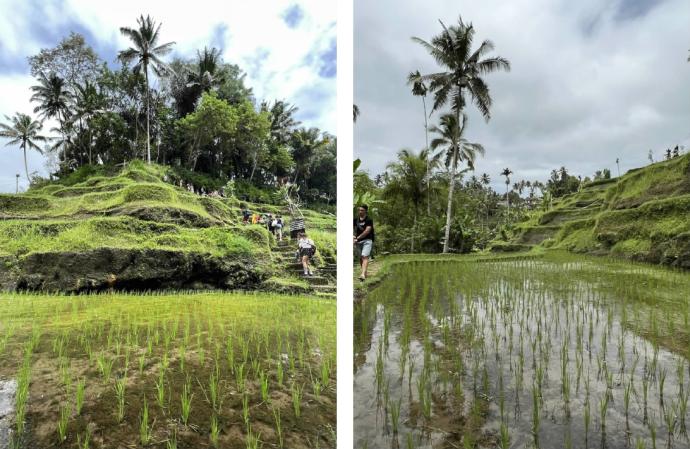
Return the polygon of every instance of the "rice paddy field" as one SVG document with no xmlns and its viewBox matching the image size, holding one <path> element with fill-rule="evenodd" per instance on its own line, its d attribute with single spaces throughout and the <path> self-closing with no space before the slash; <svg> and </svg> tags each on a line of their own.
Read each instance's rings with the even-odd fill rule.
<svg viewBox="0 0 690 449">
<path fill-rule="evenodd" d="M 336 337 L 335 302 L 304 297 L 257 293 L 159 293 L 153 294 L 44 295 L 8 294 L 0 295 L 0 380 L 15 380 L 17 388 L 9 448 L 123 448 L 127 447 L 176 448 L 335 448 Z"/>
<path fill-rule="evenodd" d="M 368 448 L 688 448 L 690 373 L 690 274 L 617 260 L 548 252 L 541 256 L 506 259 L 453 258 L 442 261 L 401 262 L 392 266 L 389 275 L 355 307 L 354 412 L 355 449 Z"/>
</svg>

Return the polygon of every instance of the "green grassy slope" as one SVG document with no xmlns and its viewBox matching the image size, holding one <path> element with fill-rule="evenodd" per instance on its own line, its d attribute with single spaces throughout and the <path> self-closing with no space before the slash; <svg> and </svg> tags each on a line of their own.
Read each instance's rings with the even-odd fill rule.
<svg viewBox="0 0 690 449">
<path fill-rule="evenodd" d="M 275 239 L 263 226 L 242 226 L 239 200 L 233 199 L 202 197 L 168 183 L 167 168 L 135 161 L 122 170 L 98 169 L 89 176 L 75 175 L 63 181 L 34 188 L 21 195 L 0 194 L 0 288 L 15 288 L 75 290 L 110 287 L 137 288 L 180 288 L 184 287 L 259 288 L 269 279 L 282 285 L 302 285 L 291 281 L 291 276 L 277 260 Z M 305 216 L 308 229 L 320 249 L 317 264 L 335 263 L 335 217 L 307 210 Z M 252 211 L 288 214 L 278 206 L 247 203 Z M 58 265 L 54 271 L 48 267 L 49 262 Z M 85 265 L 79 274 L 76 264 Z M 167 264 L 166 272 L 155 273 Z M 155 282 L 156 276 L 166 279 Z"/>
<path fill-rule="evenodd" d="M 538 212 L 527 222 L 521 225 L 517 236 L 512 242 L 494 245 L 496 250 L 517 249 L 528 249 L 533 247 L 558 248 L 580 253 L 605 254 L 636 260 L 685 268 L 690 268 L 690 153 L 684 156 L 630 171 L 620 178 L 586 185 L 581 191 L 562 198 L 555 202 L 553 209 L 547 212 Z"/>
</svg>

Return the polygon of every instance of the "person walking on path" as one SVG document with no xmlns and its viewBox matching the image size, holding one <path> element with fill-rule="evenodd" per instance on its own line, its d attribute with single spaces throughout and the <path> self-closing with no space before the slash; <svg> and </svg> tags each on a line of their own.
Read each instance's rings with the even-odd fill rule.
<svg viewBox="0 0 690 449">
<path fill-rule="evenodd" d="M 307 233 L 303 232 L 298 235 L 298 249 L 304 273 L 304 276 L 312 276 L 313 274 L 310 265 L 310 260 L 314 255 L 316 251 L 316 247 L 313 241 L 307 237 Z"/>
<path fill-rule="evenodd" d="M 359 277 L 360 281 L 364 281 L 367 276 L 367 270 L 375 238 L 374 225 L 373 221 L 368 215 L 368 207 L 365 203 L 358 207 L 358 216 L 354 219 L 353 226 L 354 235 L 353 236 L 353 242 L 359 254 L 360 260 L 361 273 Z"/>
<path fill-rule="evenodd" d="M 274 225 L 273 226 L 275 231 L 275 235 L 277 236 L 279 242 L 282 242 L 282 232 L 283 224 L 282 219 L 280 215 L 277 215 L 274 221 Z"/>
</svg>

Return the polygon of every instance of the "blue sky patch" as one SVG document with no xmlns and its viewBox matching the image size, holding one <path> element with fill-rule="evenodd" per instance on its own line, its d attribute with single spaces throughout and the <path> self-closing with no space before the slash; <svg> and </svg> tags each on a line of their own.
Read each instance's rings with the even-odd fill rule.
<svg viewBox="0 0 690 449">
<path fill-rule="evenodd" d="M 290 7 L 283 13 L 282 17 L 284 21 L 289 28 L 293 29 L 297 28 L 304 17 L 304 13 L 300 6 L 295 4 Z"/>
<path fill-rule="evenodd" d="M 319 76 L 326 78 L 334 78 L 337 73 L 337 45 L 336 40 L 337 39 L 333 38 L 330 43 L 329 48 L 319 56 L 320 61 Z"/>
</svg>

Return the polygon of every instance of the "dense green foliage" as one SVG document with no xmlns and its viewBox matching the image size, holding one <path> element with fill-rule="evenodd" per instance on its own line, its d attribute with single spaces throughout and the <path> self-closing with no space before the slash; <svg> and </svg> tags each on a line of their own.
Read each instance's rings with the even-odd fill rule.
<svg viewBox="0 0 690 449">
<path fill-rule="evenodd" d="M 37 80 L 31 99 L 41 123 L 34 121 L 31 139 L 16 141 L 16 135 L 3 134 L 26 149 L 39 149 L 47 154 L 52 178 L 64 179 L 86 165 L 100 163 L 114 165 L 140 159 L 174 167 L 179 179 L 207 192 L 220 189 L 231 181 L 237 184 L 236 195 L 242 199 L 272 202 L 274 193 L 288 182 L 298 185 L 301 200 L 313 204 L 334 204 L 336 196 L 336 138 L 316 128 L 303 128 L 295 117 L 299 108 L 282 100 L 257 102 L 250 87 L 245 85 L 245 75 L 240 67 L 223 61 L 219 50 L 206 48 L 198 52 L 196 58 L 164 60 L 165 55 L 173 48 L 174 42 L 161 44 L 163 30 L 152 18 L 141 16 L 135 29 L 124 27 L 120 30 L 131 40 L 132 47 L 122 50 L 118 56 L 121 66 L 112 68 L 92 49 L 81 35 L 72 33 L 53 48 L 44 49 L 29 58 L 31 73 Z M 57 128 L 40 132 L 43 119 L 57 121 Z M 43 134 L 52 134 L 51 143 L 44 148 L 30 143 L 38 143 Z M 36 182 L 40 181 L 27 167 L 26 176 Z"/>
</svg>

